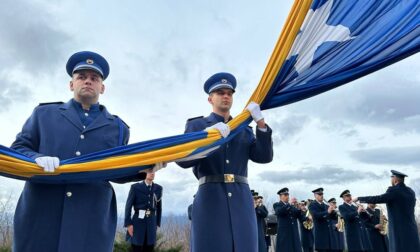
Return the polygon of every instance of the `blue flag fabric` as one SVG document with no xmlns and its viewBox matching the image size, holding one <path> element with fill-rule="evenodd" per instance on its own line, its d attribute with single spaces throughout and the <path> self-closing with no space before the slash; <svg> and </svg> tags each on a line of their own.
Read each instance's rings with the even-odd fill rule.
<svg viewBox="0 0 420 252">
<path fill-rule="evenodd" d="M 262 105 L 263 110 L 292 103 L 332 89 L 387 66 L 419 51 L 420 47 L 420 0 L 397 0 L 365 1 L 343 0 L 338 1 L 328 0 L 314 0 L 285 63 L 282 67 Z"/>
<path fill-rule="evenodd" d="M 256 93 L 263 89 L 261 109 L 270 109 L 302 100 L 332 89 L 373 72 L 416 53 L 420 50 L 420 0 L 323 0 L 296 0 L 291 17 L 286 23 L 287 28 L 297 20 L 304 20 L 302 25 L 298 24 L 290 39 L 291 49 L 285 49 L 286 60 L 274 53 L 265 71 L 275 69 L 270 78 L 264 73 L 262 80 L 269 81 L 267 85 L 257 86 Z M 251 122 L 250 118 L 241 114 L 239 122 L 233 129 L 228 138 L 221 138 L 209 132 L 198 132 L 152 140 L 128 145 L 61 161 L 59 172 L 47 175 L 28 158 L 4 146 L 0 146 L 0 175 L 13 178 L 48 183 L 72 183 L 116 179 L 135 174 L 140 170 L 150 168 L 152 161 L 137 160 L 146 156 L 154 162 L 201 158 L 209 154 L 212 150 L 225 143 Z M 295 10 L 300 8 L 302 2 L 309 3 L 304 11 L 293 14 Z M 66 166 L 75 165 L 81 169 L 65 170 Z M 280 38 L 274 52 L 280 47 Z M 165 156 L 160 150 L 165 150 Z"/>
</svg>

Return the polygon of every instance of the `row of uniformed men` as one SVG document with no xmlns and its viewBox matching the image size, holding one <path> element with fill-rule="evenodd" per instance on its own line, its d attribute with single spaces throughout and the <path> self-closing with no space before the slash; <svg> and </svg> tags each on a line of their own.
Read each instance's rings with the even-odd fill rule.
<svg viewBox="0 0 420 252">
<path fill-rule="evenodd" d="M 413 190 L 404 184 L 404 179 L 407 175 L 391 169 L 391 186 L 383 195 L 367 197 L 352 197 L 349 190 L 343 191 L 340 195 L 344 202 L 337 208 L 336 198 L 332 198 L 327 202 L 324 198 L 324 188 L 318 188 L 313 191 L 315 200 L 297 202 L 296 198 L 292 198 L 289 203 L 289 191 L 287 187 L 278 191 L 279 201 L 273 205 L 274 215 L 268 215 L 267 209 L 262 202 L 263 198 L 253 191 L 257 221 L 258 219 L 259 251 L 268 251 L 271 241 L 269 235 L 276 234 L 276 251 L 303 251 L 333 251 L 343 251 L 347 242 L 347 251 L 420 251 L 420 245 L 417 227 L 414 216 L 416 198 Z M 386 203 L 389 217 L 389 221 L 385 216 L 382 208 L 376 209 L 376 203 Z M 366 209 L 360 204 L 355 202 L 369 203 Z M 267 228 L 264 227 L 264 220 L 267 220 Z M 387 235 L 389 232 L 389 241 Z"/>
</svg>

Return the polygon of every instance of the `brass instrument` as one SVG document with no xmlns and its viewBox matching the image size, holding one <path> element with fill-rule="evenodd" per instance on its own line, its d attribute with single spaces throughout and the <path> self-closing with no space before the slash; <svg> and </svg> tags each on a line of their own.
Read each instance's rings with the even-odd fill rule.
<svg viewBox="0 0 420 252">
<path fill-rule="evenodd" d="M 337 221 L 338 225 L 337 230 L 339 232 L 344 232 L 345 228 L 345 223 L 344 218 L 343 218 L 338 210 L 336 210 L 336 212 L 338 216 L 338 223 Z"/>
<path fill-rule="evenodd" d="M 344 219 L 341 215 L 339 211 L 336 207 L 336 205 L 334 211 L 336 213 L 338 217 L 337 222 L 338 225 L 337 230 L 339 232 L 344 232 L 345 228 L 345 223 Z M 324 202 L 329 205 L 331 206 L 331 204 L 324 199 Z"/>
<path fill-rule="evenodd" d="M 388 221 L 385 215 L 384 216 L 383 208 L 380 206 L 378 206 L 378 207 L 380 211 L 380 220 L 379 225 L 380 223 L 381 227 L 379 230 L 380 234 L 383 235 L 387 235 L 388 233 Z"/>
<path fill-rule="evenodd" d="M 302 223 L 305 229 L 310 230 L 312 230 L 314 225 L 313 223 L 312 216 L 309 210 L 308 206 L 306 210 L 305 218 L 306 216 L 307 220 L 306 220 Z M 307 202 L 306 200 L 305 205 L 309 205 L 308 200 Z"/>
</svg>

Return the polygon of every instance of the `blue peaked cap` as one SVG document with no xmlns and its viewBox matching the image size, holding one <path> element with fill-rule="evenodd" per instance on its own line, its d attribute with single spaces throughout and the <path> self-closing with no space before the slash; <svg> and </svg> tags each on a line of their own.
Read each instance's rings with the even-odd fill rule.
<svg viewBox="0 0 420 252">
<path fill-rule="evenodd" d="M 213 75 L 204 83 L 204 91 L 208 94 L 219 89 L 227 88 L 232 90 L 235 91 L 236 85 L 236 79 L 232 74 L 224 72 L 220 72 Z"/>
<path fill-rule="evenodd" d="M 74 54 L 70 57 L 66 65 L 66 69 L 69 76 L 72 76 L 76 71 L 81 70 L 91 70 L 95 71 L 101 75 L 104 81 L 108 77 L 109 73 L 109 65 L 104 57 L 94 52 L 86 51 L 82 51 Z"/>
</svg>

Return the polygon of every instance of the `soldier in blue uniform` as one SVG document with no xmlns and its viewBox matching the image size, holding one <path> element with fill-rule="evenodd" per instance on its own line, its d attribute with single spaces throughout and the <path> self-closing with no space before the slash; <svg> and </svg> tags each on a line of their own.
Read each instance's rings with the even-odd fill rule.
<svg viewBox="0 0 420 252">
<path fill-rule="evenodd" d="M 373 249 L 374 252 L 388 252 L 388 238 L 386 234 L 381 234 L 381 230 L 383 226 L 384 225 L 380 223 L 380 218 L 385 218 L 384 213 L 383 212 L 382 214 L 380 209 L 376 209 L 376 204 L 368 204 L 368 206 L 366 210 L 369 215 L 369 217 L 367 221 L 366 220 L 366 225 L 368 232 L 369 236 Z"/>
<path fill-rule="evenodd" d="M 273 155 L 271 129 L 266 125 L 258 104 L 251 103 L 246 107 L 257 124 L 256 137 L 249 127 L 240 132 L 227 143 L 221 146 L 205 158 L 191 161 L 177 162 L 183 168 L 193 167 L 193 173 L 199 181 L 199 188 L 193 203 L 194 209 L 192 216 L 192 251 L 204 252 L 208 251 L 229 252 L 235 251 L 246 252 L 255 252 L 258 248 L 257 237 L 257 226 L 253 201 L 247 180 L 248 159 L 261 164 L 271 162 Z M 234 76 L 228 73 L 217 73 L 209 78 L 204 85 L 205 92 L 209 95 L 208 100 L 214 111 L 207 117 L 192 118 L 187 121 L 185 132 L 201 131 L 210 127 L 218 130 L 224 138 L 230 133 L 229 126 L 225 123 L 231 120 L 230 110 L 236 85 L 236 80 Z"/>
<path fill-rule="evenodd" d="M 301 210 L 289 203 L 289 192 L 288 188 L 281 188 L 277 193 L 280 198 L 279 202 L 274 203 L 273 207 L 277 218 L 278 226 L 276 244 L 276 251 L 300 252 L 302 251 L 298 227 L 298 219 L 304 222 L 305 218 Z"/>
<path fill-rule="evenodd" d="M 331 247 L 332 251 L 337 252 L 341 252 L 343 251 L 345 247 L 344 242 L 344 233 L 342 230 L 341 232 L 338 230 L 339 226 L 339 221 L 341 217 L 337 208 L 337 203 L 335 198 L 332 198 L 328 200 L 329 205 L 333 207 L 334 207 L 335 210 L 333 212 L 330 217 L 330 222 L 331 242 Z"/>
<path fill-rule="evenodd" d="M 104 93 L 105 89 L 103 82 L 109 74 L 109 66 L 107 62 L 101 55 L 91 52 L 80 52 L 71 56 L 66 67 L 68 74 L 72 77 L 69 86 L 75 97 L 67 102 L 40 104 L 25 123 L 22 130 L 17 136 L 11 148 L 35 160 L 38 165 L 43 168 L 45 172 L 53 172 L 59 165 L 60 159 L 67 159 L 127 144 L 129 137 L 129 128 L 116 116 L 110 114 L 106 108 L 98 103 L 99 96 Z M 117 221 L 116 201 L 114 191 L 110 183 L 106 181 L 86 181 L 90 183 L 70 184 L 44 184 L 32 182 L 26 182 L 15 212 L 14 221 L 14 238 L 13 251 L 17 252 L 30 251 L 50 252 L 79 251 L 112 251 Z M 136 173 L 127 175 L 126 181 L 143 179 L 145 175 Z"/>
<path fill-rule="evenodd" d="M 407 252 L 416 252 L 420 251 L 420 244 L 417 226 L 414 213 L 416 204 L 416 196 L 414 191 L 410 187 L 406 186 L 404 182 L 406 175 L 400 172 L 391 169 L 392 176 L 391 177 L 391 182 L 392 186 L 388 188 L 385 194 L 375 196 L 354 198 L 354 201 L 358 200 L 363 203 L 386 203 L 389 222 L 389 252 L 398 252 L 402 251 Z"/>
<path fill-rule="evenodd" d="M 153 182 L 155 176 L 155 172 L 148 172 L 145 180 L 138 183 L 133 184 L 130 189 L 125 208 L 125 220 L 124 225 L 127 229 L 128 239 L 131 243 L 133 252 L 146 252 L 153 251 L 156 243 L 156 239 L 157 227 L 160 227 L 161 223 L 162 209 L 162 186 Z M 134 209 L 134 215 L 132 215 L 132 209 Z"/>
<path fill-rule="evenodd" d="M 265 219 L 268 215 L 268 211 L 264 204 L 263 203 L 263 196 L 258 195 L 256 191 L 253 196 L 254 198 L 254 204 L 257 221 L 258 242 L 258 251 L 261 252 L 267 252 L 267 245 L 265 237 L 266 229 L 266 221 Z"/>
<path fill-rule="evenodd" d="M 328 251 L 332 251 L 332 239 L 330 229 L 331 222 L 331 218 L 334 213 L 334 207 L 328 205 L 324 203 L 324 199 L 323 194 L 324 188 L 318 188 L 312 191 L 314 194 L 315 200 L 311 202 L 309 206 L 309 210 L 312 215 L 314 226 L 315 250 L 319 252 Z"/>
<path fill-rule="evenodd" d="M 300 219 L 299 218 L 300 229 L 301 245 L 302 243 L 303 252 L 313 252 L 314 250 L 314 240 L 313 227 L 308 229 L 304 225 L 304 220 Z M 310 201 L 306 202 L 305 200 L 302 200 L 300 204 L 301 204 L 301 211 L 302 209 L 304 215 L 306 215 L 306 212 L 310 210 L 307 209 L 308 205 L 309 207 Z"/>
<path fill-rule="evenodd" d="M 339 210 L 344 220 L 345 224 L 346 239 L 348 251 L 372 251 L 372 246 L 365 226 L 365 222 L 368 217 L 366 210 L 361 205 L 357 205 L 352 201 L 352 197 L 349 190 L 344 190 L 340 195 L 341 198 L 343 198 L 344 202 L 343 204 L 339 206 Z"/>
</svg>

